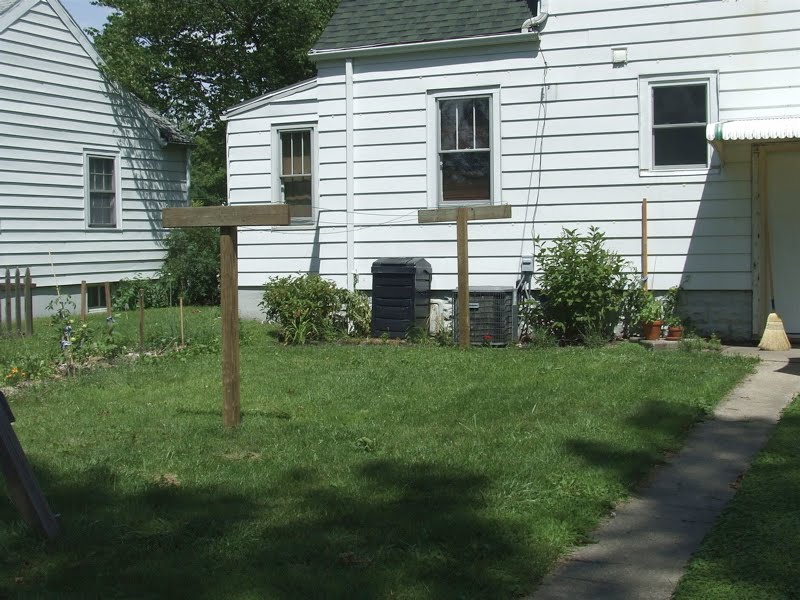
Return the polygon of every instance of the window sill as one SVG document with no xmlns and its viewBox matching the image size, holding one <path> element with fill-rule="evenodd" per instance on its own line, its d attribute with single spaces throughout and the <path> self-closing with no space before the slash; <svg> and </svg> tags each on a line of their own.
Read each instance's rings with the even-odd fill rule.
<svg viewBox="0 0 800 600">
<path fill-rule="evenodd" d="M 286 225 L 276 226 L 271 227 L 270 231 L 304 231 L 315 230 L 318 225 L 309 223 L 309 224 Z"/>
<path fill-rule="evenodd" d="M 681 169 L 677 168 L 673 169 L 668 168 L 662 169 L 648 169 L 640 168 L 639 173 L 640 177 L 696 177 L 712 175 L 716 175 L 720 173 L 720 166 L 711 166 L 713 167 L 699 169 L 695 168 L 685 169 Z"/>
<path fill-rule="evenodd" d="M 85 226 L 85 232 L 108 233 L 123 233 L 124 230 L 120 227 L 93 227 Z"/>
</svg>

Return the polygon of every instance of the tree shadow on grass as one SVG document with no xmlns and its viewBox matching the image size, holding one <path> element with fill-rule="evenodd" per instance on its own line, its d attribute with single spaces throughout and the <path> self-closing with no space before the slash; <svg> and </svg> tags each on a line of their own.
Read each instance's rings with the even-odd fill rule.
<svg viewBox="0 0 800 600">
<path fill-rule="evenodd" d="M 0 545 L 6 552 L 0 563 L 0 590 L 8 594 L 54 592 L 82 597 L 160 598 L 164 597 L 219 598 L 466 598 L 511 597 L 523 592 L 531 577 L 532 548 L 522 547 L 512 525 L 485 516 L 483 495 L 489 482 L 482 476 L 453 467 L 433 464 L 409 465 L 387 460 L 366 461 L 357 472 L 358 489 L 340 487 L 306 470 L 289 471 L 260 490 L 241 493 L 234 488 L 205 488 L 169 481 L 155 482 L 134 493 L 120 491 L 118 475 L 105 466 L 80 474 L 57 473 L 40 464 L 34 466 L 53 509 L 63 514 L 65 537 L 46 546 L 17 524 L 0 529 Z M 16 521 L 16 515 L 6 503 L 0 503 L 0 522 Z"/>
</svg>

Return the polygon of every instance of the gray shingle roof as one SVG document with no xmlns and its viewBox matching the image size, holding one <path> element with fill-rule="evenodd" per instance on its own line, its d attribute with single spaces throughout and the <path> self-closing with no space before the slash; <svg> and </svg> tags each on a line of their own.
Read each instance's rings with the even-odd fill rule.
<svg viewBox="0 0 800 600">
<path fill-rule="evenodd" d="M 458 38 L 520 31 L 523 22 L 536 13 L 536 0 L 342 0 L 322 35 L 314 46 L 314 50 L 327 50 L 376 45 L 397 44 Z"/>
<path fill-rule="evenodd" d="M 167 143 L 183 145 L 193 145 L 193 138 L 181 130 L 177 125 L 154 109 L 136 98 L 145 113 L 156 125 L 159 131 L 160 137 Z"/>
<path fill-rule="evenodd" d="M 0 16 L 11 8 L 21 0 L 0 0 Z"/>
</svg>

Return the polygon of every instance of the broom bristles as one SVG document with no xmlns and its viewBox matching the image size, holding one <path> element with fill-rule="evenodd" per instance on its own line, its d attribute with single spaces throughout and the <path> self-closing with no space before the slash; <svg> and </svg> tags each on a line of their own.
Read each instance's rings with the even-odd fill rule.
<svg viewBox="0 0 800 600">
<path fill-rule="evenodd" d="M 759 349 L 767 351 L 787 351 L 791 349 L 791 345 L 785 331 L 782 320 L 775 312 L 769 314 L 763 335 L 759 344 Z"/>
</svg>

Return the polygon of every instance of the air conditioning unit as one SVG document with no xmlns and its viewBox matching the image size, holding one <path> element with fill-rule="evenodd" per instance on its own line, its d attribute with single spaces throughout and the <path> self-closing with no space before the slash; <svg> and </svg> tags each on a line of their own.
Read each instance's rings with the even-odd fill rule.
<svg viewBox="0 0 800 600">
<path fill-rule="evenodd" d="M 470 340 L 472 345 L 481 345 L 504 346 L 513 343 L 512 330 L 512 317 L 513 289 L 498 287 L 482 287 L 480 288 L 470 288 L 469 299 L 470 321 Z M 456 342 L 460 341 L 458 325 L 459 321 L 459 312 L 458 291 L 454 295 L 454 311 L 453 324 L 454 338 Z"/>
</svg>

